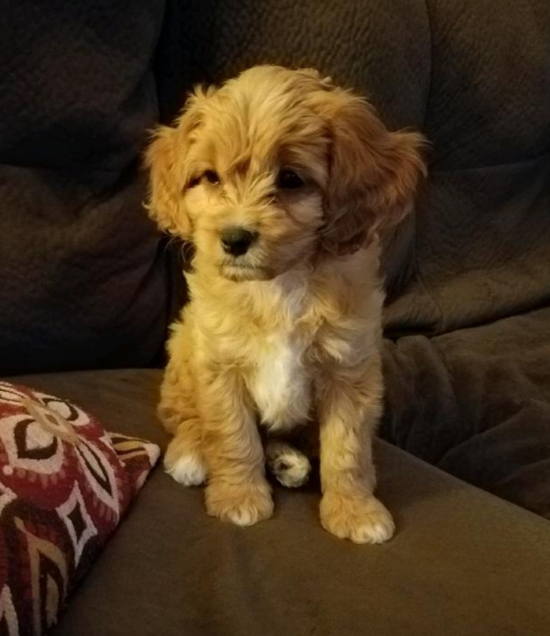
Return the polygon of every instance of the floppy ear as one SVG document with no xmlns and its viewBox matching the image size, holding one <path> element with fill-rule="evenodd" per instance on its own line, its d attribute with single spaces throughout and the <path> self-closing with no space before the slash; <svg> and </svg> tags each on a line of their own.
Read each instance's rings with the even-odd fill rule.
<svg viewBox="0 0 550 636">
<path fill-rule="evenodd" d="M 152 142 L 146 151 L 145 164 L 150 171 L 149 199 L 146 205 L 150 216 L 158 225 L 161 230 L 187 238 L 189 233 L 189 221 L 182 204 L 182 196 L 181 187 L 176 172 L 176 129 L 164 126 L 160 126 L 156 131 Z"/>
<path fill-rule="evenodd" d="M 425 166 L 419 153 L 425 139 L 419 134 L 410 132 L 388 132 L 367 101 L 344 90 L 335 87 L 331 92 L 325 92 L 324 114 L 328 121 L 332 141 L 329 182 L 325 200 L 325 226 L 322 236 L 322 245 L 327 251 L 339 254 L 352 253 L 367 243 L 379 233 L 398 224 L 412 208 L 414 196 L 419 180 L 425 173 Z"/>
<path fill-rule="evenodd" d="M 145 165 L 150 171 L 149 199 L 146 205 L 150 216 L 163 231 L 176 235 L 184 239 L 190 239 L 191 227 L 183 199 L 184 190 L 189 180 L 186 158 L 187 153 L 192 142 L 191 134 L 201 121 L 201 107 L 205 100 L 214 93 L 210 88 L 206 92 L 198 87 L 188 101 L 174 127 L 161 126 L 155 131 L 152 142 L 145 152 Z"/>
</svg>

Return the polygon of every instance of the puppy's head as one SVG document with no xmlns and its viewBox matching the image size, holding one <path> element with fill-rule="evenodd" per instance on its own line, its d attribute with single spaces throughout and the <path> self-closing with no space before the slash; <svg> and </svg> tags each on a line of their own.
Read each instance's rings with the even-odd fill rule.
<svg viewBox="0 0 550 636">
<path fill-rule="evenodd" d="M 408 132 L 389 133 L 366 101 L 333 85 L 311 70 L 291 70 L 270 65 L 251 68 L 218 89 L 195 90 L 174 127 L 160 127 L 145 156 L 151 172 L 150 213 L 162 229 L 195 243 L 197 268 L 212 269 L 231 280 L 266 280 L 310 259 L 319 252 L 343 254 L 357 250 L 383 228 L 398 223 L 410 208 L 416 185 L 424 169 L 419 153 L 422 137 Z"/>
</svg>

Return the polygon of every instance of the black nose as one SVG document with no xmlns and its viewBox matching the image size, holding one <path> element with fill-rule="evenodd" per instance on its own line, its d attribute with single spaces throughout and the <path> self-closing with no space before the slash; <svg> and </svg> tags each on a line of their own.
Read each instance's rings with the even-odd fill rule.
<svg viewBox="0 0 550 636">
<path fill-rule="evenodd" d="M 225 252 L 234 256 L 242 256 L 247 252 L 257 236 L 257 233 L 241 228 L 228 228 L 221 233 L 221 240 L 223 248 Z"/>
</svg>

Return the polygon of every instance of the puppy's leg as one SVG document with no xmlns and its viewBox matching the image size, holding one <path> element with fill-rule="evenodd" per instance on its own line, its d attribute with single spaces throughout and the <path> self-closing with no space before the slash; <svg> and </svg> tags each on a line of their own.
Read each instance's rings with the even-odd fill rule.
<svg viewBox="0 0 550 636">
<path fill-rule="evenodd" d="M 168 365 L 161 389 L 161 399 L 158 414 L 166 429 L 174 435 L 168 446 L 164 459 L 164 465 L 167 473 L 171 475 L 176 481 L 186 486 L 199 485 L 205 481 L 206 474 L 201 444 L 202 432 L 202 425 L 196 410 L 192 388 L 193 384 L 186 361 L 174 359 Z"/>
<path fill-rule="evenodd" d="M 309 477 L 311 470 L 311 465 L 309 460 L 305 454 L 287 442 L 276 439 L 268 439 L 266 443 L 266 453 L 267 465 L 270 471 L 281 484 L 288 488 L 296 488 L 300 487 L 306 483 Z"/>
<path fill-rule="evenodd" d="M 324 528 L 336 536 L 349 539 L 357 543 L 381 543 L 392 537 L 394 525 L 391 515 L 383 505 L 373 494 L 376 480 L 372 456 L 372 440 L 381 412 L 382 381 L 379 360 L 373 360 L 366 370 L 348 369 L 331 370 L 321 377 L 318 388 L 319 397 L 321 480 L 323 494 L 320 509 L 321 521 Z"/>
<path fill-rule="evenodd" d="M 209 481 L 206 490 L 206 506 L 209 514 L 242 526 L 251 525 L 272 515 L 273 503 L 269 485 L 265 477 L 265 458 L 254 412 L 242 380 L 234 370 L 228 370 L 200 380 L 199 404 L 203 426 L 203 448 L 208 468 Z"/>
</svg>

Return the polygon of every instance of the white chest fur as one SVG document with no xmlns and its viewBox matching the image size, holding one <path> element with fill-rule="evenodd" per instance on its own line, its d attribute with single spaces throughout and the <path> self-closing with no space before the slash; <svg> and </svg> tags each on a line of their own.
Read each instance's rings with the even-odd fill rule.
<svg viewBox="0 0 550 636">
<path fill-rule="evenodd" d="M 249 372 L 247 385 L 259 411 L 261 421 L 273 429 L 281 430 L 304 422 L 308 417 L 311 400 L 311 380 L 305 360 L 307 343 L 296 335 L 282 332 L 269 335 L 261 349 L 261 354 Z"/>
<path fill-rule="evenodd" d="M 270 315 L 275 318 L 269 328 L 264 330 L 257 338 L 255 350 L 256 354 L 249 367 L 246 380 L 248 388 L 256 404 L 261 421 L 273 429 L 279 430 L 292 427 L 308 419 L 311 401 L 311 377 L 306 358 L 307 351 L 311 344 L 311 336 L 297 327 L 298 320 L 307 310 L 309 291 L 307 278 L 295 274 L 288 277 L 281 277 L 271 284 L 258 286 L 255 292 L 257 301 L 272 308 Z"/>
</svg>

